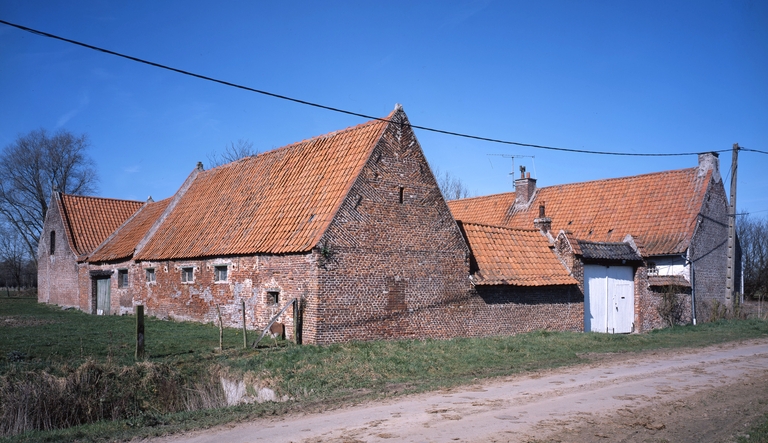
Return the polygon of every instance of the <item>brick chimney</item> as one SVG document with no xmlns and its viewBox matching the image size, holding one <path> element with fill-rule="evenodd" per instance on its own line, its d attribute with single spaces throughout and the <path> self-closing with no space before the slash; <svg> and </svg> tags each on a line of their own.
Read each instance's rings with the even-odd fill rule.
<svg viewBox="0 0 768 443">
<path fill-rule="evenodd" d="M 550 244 L 554 242 L 554 239 L 550 233 L 552 220 L 550 217 L 546 217 L 545 212 L 545 205 L 541 204 L 539 207 L 539 215 L 533 222 L 535 227 L 540 230 L 541 233 L 550 240 Z"/>
<path fill-rule="evenodd" d="M 514 182 L 515 186 L 515 205 L 525 205 L 529 204 L 536 190 L 536 179 L 530 178 L 530 173 L 525 173 L 525 167 L 521 165 L 520 169 L 521 173 L 521 177 Z"/>
<path fill-rule="evenodd" d="M 707 173 L 707 171 L 712 170 L 712 175 L 716 182 L 719 182 L 721 179 L 719 171 L 719 154 L 715 152 L 710 152 L 708 153 L 704 153 L 698 154 L 698 166 L 699 170 L 698 175 L 700 177 Z"/>
</svg>

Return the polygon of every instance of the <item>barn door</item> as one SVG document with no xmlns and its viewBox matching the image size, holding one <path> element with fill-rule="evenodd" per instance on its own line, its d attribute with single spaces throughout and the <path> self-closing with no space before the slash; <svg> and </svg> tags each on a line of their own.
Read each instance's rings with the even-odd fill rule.
<svg viewBox="0 0 768 443">
<path fill-rule="evenodd" d="M 633 271 L 631 267 L 618 266 L 584 265 L 585 304 L 584 309 L 584 331 L 589 332 L 627 333 L 632 332 L 634 317 L 634 296 Z"/>
<path fill-rule="evenodd" d="M 97 309 L 96 311 L 97 315 L 109 315 L 110 311 L 110 286 L 111 278 L 101 278 L 96 280 L 96 299 Z"/>
<path fill-rule="evenodd" d="M 584 302 L 584 332 L 606 332 L 607 328 L 607 287 L 606 283 L 607 275 L 607 269 L 605 266 L 593 265 L 584 265 L 584 287 L 586 292 Z"/>
<path fill-rule="evenodd" d="M 607 332 L 620 333 L 628 333 L 632 332 L 634 320 L 634 296 L 633 273 L 631 267 L 621 266 L 613 266 L 607 268 L 609 301 L 611 304 L 609 319 L 609 327 L 612 329 Z"/>
</svg>

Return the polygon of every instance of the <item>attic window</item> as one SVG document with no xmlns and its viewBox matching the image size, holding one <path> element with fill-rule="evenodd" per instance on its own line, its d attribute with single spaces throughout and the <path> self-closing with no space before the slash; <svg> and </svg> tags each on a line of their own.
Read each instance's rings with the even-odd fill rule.
<svg viewBox="0 0 768 443">
<path fill-rule="evenodd" d="M 223 266 L 215 266 L 214 270 L 214 274 L 215 282 L 226 282 L 228 277 L 227 272 L 228 274 L 228 269 L 226 265 L 221 265 Z"/>
<path fill-rule="evenodd" d="M 50 234 L 50 238 L 49 247 L 50 245 L 49 253 L 50 255 L 54 255 L 55 251 L 55 239 L 56 241 L 55 235 L 55 231 L 51 231 Z"/>
<path fill-rule="evenodd" d="M 127 288 L 128 286 L 128 273 L 127 269 L 120 269 L 119 271 L 118 269 L 117 280 L 118 288 Z"/>
<path fill-rule="evenodd" d="M 266 303 L 269 304 L 277 304 L 279 301 L 279 296 L 280 292 L 275 290 L 271 290 L 273 291 L 266 291 Z"/>
<path fill-rule="evenodd" d="M 401 205 L 404 201 L 404 188 L 405 187 L 401 186 L 399 188 L 399 202 Z"/>
<path fill-rule="evenodd" d="M 189 267 L 185 267 L 181 269 L 181 282 L 184 283 L 193 283 L 194 281 L 194 276 L 193 269 L 195 268 Z"/>
</svg>

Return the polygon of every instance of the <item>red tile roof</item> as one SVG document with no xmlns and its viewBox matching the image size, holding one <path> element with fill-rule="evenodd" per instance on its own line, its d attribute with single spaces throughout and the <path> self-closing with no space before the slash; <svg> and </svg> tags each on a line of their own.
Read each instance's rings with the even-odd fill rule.
<svg viewBox="0 0 768 443">
<path fill-rule="evenodd" d="M 164 220 L 136 254 L 137 260 L 186 258 L 240 254 L 304 252 L 314 247 L 327 228 L 383 133 L 389 122 L 374 120 L 351 128 L 310 139 L 205 171 L 199 172 L 185 192 L 179 194 L 164 215 Z M 399 107 L 388 118 L 403 110 Z"/>
<path fill-rule="evenodd" d="M 68 230 L 67 235 L 70 246 L 80 257 L 91 252 L 142 206 L 143 202 L 63 194 L 59 194 L 60 198 L 62 215 Z"/>
<path fill-rule="evenodd" d="M 516 229 L 461 222 L 462 229 L 467 239 L 477 267 L 474 278 L 476 284 L 493 285 L 507 284 L 521 286 L 574 285 L 578 283 L 560 262 L 550 247 L 548 239 L 541 234 L 539 230 L 527 229 Z"/>
<path fill-rule="evenodd" d="M 169 198 L 158 202 L 149 202 L 144 205 L 88 257 L 88 261 L 93 262 L 102 262 L 118 260 L 132 257 L 137 244 L 141 241 L 158 218 L 166 209 L 171 199 Z"/>
<path fill-rule="evenodd" d="M 598 242 L 621 242 L 626 235 L 630 234 L 644 244 L 646 255 L 680 254 L 686 250 L 691 240 L 696 223 L 712 174 L 711 170 L 701 173 L 699 168 L 691 168 L 635 176 L 539 188 L 529 206 L 514 208 L 515 194 L 509 193 L 459 200 L 448 201 L 449 206 L 455 218 L 462 221 L 527 229 L 533 227 L 533 220 L 539 216 L 539 205 L 545 205 L 546 216 L 551 218 L 553 235 L 562 230 L 571 231 L 575 238 Z"/>
</svg>

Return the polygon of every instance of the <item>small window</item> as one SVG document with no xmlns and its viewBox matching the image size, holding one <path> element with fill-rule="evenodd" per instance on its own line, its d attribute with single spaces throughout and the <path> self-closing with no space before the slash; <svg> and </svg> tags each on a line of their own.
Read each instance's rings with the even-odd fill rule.
<svg viewBox="0 0 768 443">
<path fill-rule="evenodd" d="M 226 265 L 221 265 L 223 266 L 215 266 L 214 270 L 215 276 L 215 282 L 226 282 L 227 280 L 227 273 L 228 269 Z"/>
<path fill-rule="evenodd" d="M 51 231 L 50 234 L 50 238 L 49 247 L 50 245 L 49 253 L 50 255 L 54 255 L 55 251 L 55 246 L 56 240 L 55 231 Z"/>
<path fill-rule="evenodd" d="M 146 279 L 147 283 L 155 283 L 156 279 L 155 270 L 154 268 L 148 268 L 145 270 L 146 274 Z"/>
<path fill-rule="evenodd" d="M 118 288 L 127 288 L 128 286 L 128 270 L 126 269 L 120 269 L 122 270 L 118 270 L 117 278 Z"/>
<path fill-rule="evenodd" d="M 266 299 L 267 304 L 277 304 L 279 301 L 279 291 L 267 291 L 267 301 Z"/>
<path fill-rule="evenodd" d="M 193 268 L 191 267 L 186 267 L 181 269 L 181 279 L 182 283 L 193 283 L 194 281 Z"/>
<path fill-rule="evenodd" d="M 399 188 L 399 202 L 401 205 L 404 201 L 404 188 L 405 187 L 401 186 Z"/>
</svg>

